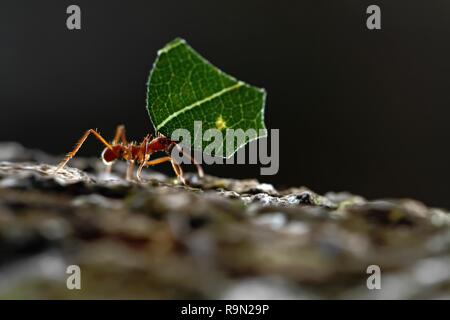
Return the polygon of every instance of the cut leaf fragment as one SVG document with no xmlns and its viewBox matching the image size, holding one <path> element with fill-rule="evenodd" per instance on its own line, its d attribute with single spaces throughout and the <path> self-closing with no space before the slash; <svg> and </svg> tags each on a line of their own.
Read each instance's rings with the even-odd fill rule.
<svg viewBox="0 0 450 320">
<path fill-rule="evenodd" d="M 175 129 L 187 129 L 192 137 L 190 147 L 203 151 L 210 142 L 202 139 L 195 130 L 194 121 L 201 121 L 202 133 L 209 129 L 216 129 L 221 132 L 224 143 L 230 143 L 230 139 L 226 139 L 227 129 L 241 129 L 247 133 L 244 138 L 239 141 L 231 141 L 233 147 L 224 149 L 222 156 L 229 157 L 241 147 L 250 141 L 265 136 L 266 132 L 264 122 L 264 107 L 266 94 L 265 90 L 249 85 L 226 74 L 211 64 L 190 47 L 183 39 L 177 38 L 158 51 L 158 55 L 150 74 L 147 86 L 147 108 L 152 122 L 156 131 L 170 138 Z M 195 143 L 196 139 L 201 139 L 201 143 Z"/>
</svg>

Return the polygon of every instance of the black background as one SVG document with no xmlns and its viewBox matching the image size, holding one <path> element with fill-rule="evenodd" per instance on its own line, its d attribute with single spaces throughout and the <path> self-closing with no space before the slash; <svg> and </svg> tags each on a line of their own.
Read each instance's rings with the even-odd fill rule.
<svg viewBox="0 0 450 320">
<path fill-rule="evenodd" d="M 13 140 L 57 154 L 66 153 L 86 128 L 98 128 L 106 136 L 112 136 L 117 123 L 126 123 L 129 138 L 141 139 L 152 127 L 145 108 L 145 84 L 157 50 L 177 36 L 183 37 L 204 56 L 227 73 L 267 90 L 266 121 L 268 128 L 279 128 L 281 137 L 280 171 L 278 175 L 258 177 L 279 186 L 305 185 L 318 192 L 348 190 L 369 197 L 414 197 L 433 205 L 450 207 L 448 194 L 450 153 L 448 146 L 449 131 L 450 7 L 448 0 L 431 1 L 348 1 L 263 1 L 259 0 L 193 1 L 97 1 L 93 0 L 63 1 L 2 1 L 0 5 L 0 141 Z M 216 166 L 206 167 L 208 173 L 231 177 L 254 177 L 259 175 L 259 166 Z M 69 31 L 66 27 L 66 7 L 71 4 L 80 5 L 82 12 L 82 31 Z M 380 5 L 382 12 L 382 30 L 371 31 L 366 28 L 366 7 L 371 4 Z M 91 140 L 81 152 L 84 156 L 98 154 L 102 148 Z"/>
</svg>

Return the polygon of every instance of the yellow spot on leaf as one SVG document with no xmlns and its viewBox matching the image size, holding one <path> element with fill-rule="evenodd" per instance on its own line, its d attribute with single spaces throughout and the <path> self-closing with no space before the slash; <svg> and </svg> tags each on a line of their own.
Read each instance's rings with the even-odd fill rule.
<svg viewBox="0 0 450 320">
<path fill-rule="evenodd" d="M 216 119 L 216 120 L 215 124 L 217 129 L 220 130 L 222 130 L 226 128 L 226 123 L 221 115 Z"/>
</svg>

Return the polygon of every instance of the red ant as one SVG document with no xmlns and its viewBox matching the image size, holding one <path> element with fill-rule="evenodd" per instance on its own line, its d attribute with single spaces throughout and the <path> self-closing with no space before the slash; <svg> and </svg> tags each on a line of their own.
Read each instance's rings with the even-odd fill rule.
<svg viewBox="0 0 450 320">
<path fill-rule="evenodd" d="M 119 125 L 116 130 L 115 137 L 111 144 L 106 141 L 95 129 L 88 129 L 77 143 L 72 151 L 61 161 L 56 170 L 56 172 L 63 168 L 71 158 L 73 158 L 87 138 L 92 134 L 106 147 L 103 151 L 101 155 L 103 161 L 107 166 L 107 171 L 110 172 L 113 162 L 118 159 L 122 159 L 128 161 L 128 166 L 126 176 L 127 180 L 131 181 L 135 163 L 139 165 L 136 175 L 138 181 L 141 181 L 141 172 L 144 167 L 151 166 L 170 161 L 177 176 L 183 184 L 186 184 L 181 166 L 173 160 L 170 155 L 174 147 L 181 153 L 192 161 L 196 165 L 199 177 L 203 177 L 203 170 L 196 160 L 183 150 L 176 142 L 171 140 L 160 134 L 154 139 L 149 133 L 140 144 L 127 142 L 124 125 Z M 152 160 L 149 160 L 152 154 L 160 151 L 166 152 L 167 156 Z"/>
</svg>

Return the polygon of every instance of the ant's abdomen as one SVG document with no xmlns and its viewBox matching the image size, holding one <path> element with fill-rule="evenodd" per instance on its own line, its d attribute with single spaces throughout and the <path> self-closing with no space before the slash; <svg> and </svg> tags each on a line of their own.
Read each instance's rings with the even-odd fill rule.
<svg viewBox="0 0 450 320">
<path fill-rule="evenodd" d="M 121 153 L 121 146 L 113 146 L 113 150 L 106 148 L 104 149 L 101 156 L 103 161 L 106 165 L 111 165 L 119 156 L 120 151 Z"/>
</svg>

